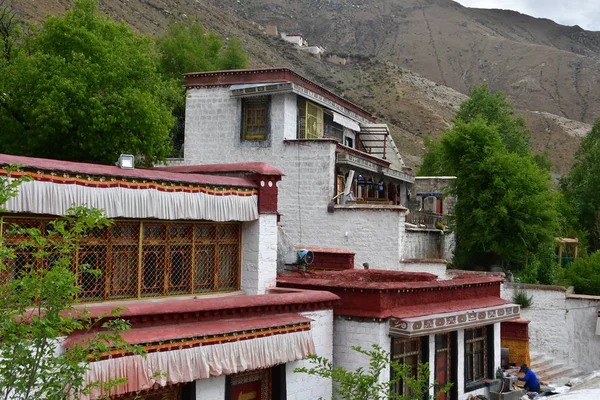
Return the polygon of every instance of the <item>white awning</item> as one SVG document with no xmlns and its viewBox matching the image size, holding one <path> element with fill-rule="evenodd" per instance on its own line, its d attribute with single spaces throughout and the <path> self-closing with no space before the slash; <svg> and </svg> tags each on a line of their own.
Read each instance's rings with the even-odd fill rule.
<svg viewBox="0 0 600 400">
<path fill-rule="evenodd" d="M 48 214 L 62 216 L 74 205 L 84 205 L 105 211 L 105 215 L 110 218 L 120 217 L 142 219 L 153 218 L 167 220 L 205 220 L 221 222 L 228 221 L 252 221 L 258 219 L 258 197 L 255 190 L 246 191 L 233 188 L 212 188 L 162 185 L 157 183 L 109 182 L 80 182 L 74 178 L 67 183 L 61 183 L 38 181 L 23 182 L 20 186 L 18 195 L 5 204 L 6 211 L 18 213 Z"/>
<path fill-rule="evenodd" d="M 343 126 L 356 132 L 360 132 L 360 127 L 359 123 L 356 122 L 351 119 L 344 116 L 335 112 L 333 112 L 333 121 Z"/>
<path fill-rule="evenodd" d="M 105 382 L 126 377 L 128 382 L 111 390 L 111 395 L 117 395 L 151 388 L 156 384 L 163 386 L 194 381 L 213 377 L 266 368 L 307 358 L 309 354 L 315 354 L 315 348 L 310 329 L 298 332 L 268 336 L 245 340 L 166 351 L 150 352 L 144 357 L 136 355 L 113 358 L 90 363 L 84 379 L 84 385 L 96 382 Z M 98 398 L 97 390 L 95 395 L 80 397 L 85 400 Z"/>
</svg>

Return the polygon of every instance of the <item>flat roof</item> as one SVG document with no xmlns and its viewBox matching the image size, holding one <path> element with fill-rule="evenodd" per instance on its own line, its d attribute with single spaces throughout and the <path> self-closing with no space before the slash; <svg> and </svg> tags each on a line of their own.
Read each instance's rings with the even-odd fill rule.
<svg viewBox="0 0 600 400">
<path fill-rule="evenodd" d="M 328 99 L 354 112 L 364 118 L 374 122 L 376 119 L 374 115 L 355 104 L 337 95 L 329 90 L 302 76 L 287 68 L 279 67 L 274 68 L 247 69 L 201 72 L 195 72 L 184 74 L 187 81 L 185 87 L 220 86 L 228 86 L 236 84 L 247 84 L 267 82 L 280 82 L 284 81 L 294 83 L 323 96 Z"/>
<path fill-rule="evenodd" d="M 157 167 L 153 170 L 158 170 L 179 173 L 206 173 L 211 174 L 248 172 L 263 175 L 285 176 L 285 174 L 278 169 L 264 162 L 245 162 L 241 163 L 219 164 L 190 165 L 188 166 Z"/>
<path fill-rule="evenodd" d="M 45 171 L 66 173 L 139 179 L 155 181 L 164 181 L 185 183 L 203 185 L 201 184 L 223 186 L 246 187 L 257 187 L 257 184 L 250 180 L 244 178 L 213 175 L 194 173 L 181 173 L 176 171 L 164 170 L 161 168 L 144 168 L 124 169 L 114 166 L 49 159 L 0 154 L 0 165 L 5 165 L 16 164 L 25 169 L 32 169 Z"/>
</svg>

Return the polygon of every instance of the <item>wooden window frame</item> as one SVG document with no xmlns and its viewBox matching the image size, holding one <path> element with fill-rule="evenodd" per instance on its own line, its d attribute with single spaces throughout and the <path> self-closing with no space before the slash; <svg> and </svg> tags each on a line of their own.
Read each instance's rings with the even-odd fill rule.
<svg viewBox="0 0 600 400">
<path fill-rule="evenodd" d="M 242 104 L 241 111 L 241 139 L 244 141 L 267 141 L 270 131 L 270 109 L 271 97 L 267 95 L 264 96 L 244 98 L 240 99 Z M 248 133 L 249 128 L 258 128 L 261 132 Z"/>
<path fill-rule="evenodd" d="M 89 293 L 83 292 L 78 300 L 85 302 L 92 302 L 228 292 L 240 290 L 241 280 L 242 222 L 217 222 L 121 220 L 117 219 L 113 225 L 83 239 L 71 260 L 73 270 L 78 274 L 80 285 L 84 286 L 80 264 L 94 261 L 92 268 L 97 267 L 102 273 L 98 281 L 100 286 L 91 288 Z M 5 235 L 6 225 L 15 222 L 21 224 L 35 224 L 43 232 L 49 221 L 53 219 L 49 217 L 21 216 L 2 216 L 4 230 L 0 234 L 5 236 L 5 245 L 19 246 L 26 238 L 12 235 Z M 204 266 L 209 285 L 198 285 L 196 280 L 199 274 L 196 257 L 202 250 L 207 251 L 209 263 Z M 145 257 L 153 257 L 153 263 L 146 270 L 154 270 L 152 287 L 144 288 Z M 39 261 L 32 260 L 28 252 L 18 251 L 22 258 L 35 263 L 36 268 L 43 267 Z M 0 275 L 4 282 L 15 278 L 7 271 Z M 172 264 L 176 258 L 178 265 Z M 204 232 L 204 236 L 197 233 Z M 123 284 L 113 285 L 117 282 Z M 175 279 L 173 274 L 178 274 Z"/>
<path fill-rule="evenodd" d="M 417 373 L 419 363 L 423 362 L 425 355 L 426 348 L 422 337 L 404 338 L 393 337 L 392 340 L 392 349 L 390 357 L 392 361 L 396 361 L 406 365 L 406 360 L 408 357 L 417 356 L 416 363 L 407 364 L 411 366 L 413 375 Z M 393 388 L 396 394 L 409 396 L 409 388 L 407 384 L 401 380 L 395 384 Z M 405 348 L 407 343 L 416 343 L 416 349 L 407 351 Z M 393 379 L 393 371 L 390 371 L 391 377 Z M 399 346 L 401 351 L 397 351 Z"/>
<path fill-rule="evenodd" d="M 489 331 L 486 326 L 474 328 L 464 330 L 464 350 L 465 358 L 464 365 L 465 387 L 468 391 L 476 389 L 479 385 L 478 384 L 488 377 L 488 365 L 489 361 L 488 346 L 490 345 L 489 340 Z M 476 357 L 481 357 L 482 361 L 477 369 Z M 477 349 L 474 349 L 474 344 L 481 343 L 481 347 Z M 473 333 L 469 338 L 469 332 Z"/>
</svg>

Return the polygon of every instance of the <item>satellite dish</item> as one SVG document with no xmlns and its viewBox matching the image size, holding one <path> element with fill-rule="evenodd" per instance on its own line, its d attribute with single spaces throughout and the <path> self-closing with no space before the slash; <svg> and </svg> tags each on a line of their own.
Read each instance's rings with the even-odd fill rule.
<svg viewBox="0 0 600 400">
<path fill-rule="evenodd" d="M 314 261 L 314 254 L 312 251 L 305 249 L 301 249 L 297 251 L 297 253 L 298 263 L 306 265 L 311 265 Z"/>
</svg>

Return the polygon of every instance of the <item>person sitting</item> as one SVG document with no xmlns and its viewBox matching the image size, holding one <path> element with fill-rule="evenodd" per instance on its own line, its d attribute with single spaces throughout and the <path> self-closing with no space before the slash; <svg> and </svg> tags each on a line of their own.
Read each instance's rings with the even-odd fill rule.
<svg viewBox="0 0 600 400">
<path fill-rule="evenodd" d="M 526 364 L 522 364 L 519 371 L 520 372 L 525 374 L 523 378 L 519 377 L 518 380 L 524 382 L 523 387 L 529 392 L 534 392 L 539 393 L 541 392 L 540 387 L 539 381 L 536 375 L 532 370 L 528 368 Z"/>
</svg>

